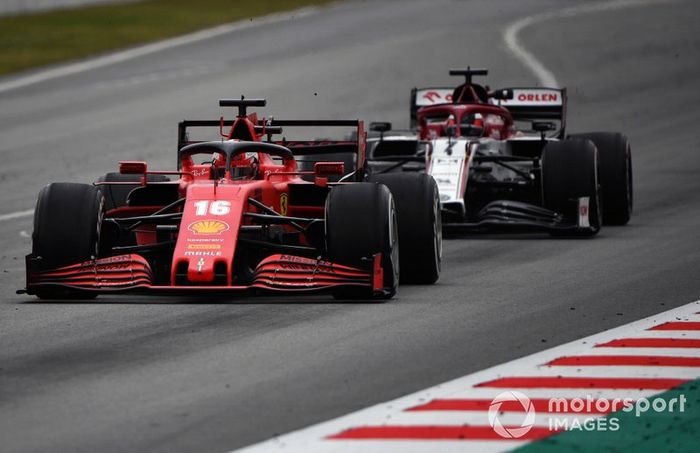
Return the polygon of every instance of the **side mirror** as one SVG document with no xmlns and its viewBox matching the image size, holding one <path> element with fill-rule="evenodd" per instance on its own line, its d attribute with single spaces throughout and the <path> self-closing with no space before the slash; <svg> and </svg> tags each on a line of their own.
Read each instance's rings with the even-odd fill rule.
<svg viewBox="0 0 700 453">
<path fill-rule="evenodd" d="M 144 175 L 147 171 L 147 163 L 143 161 L 119 161 L 119 174 L 133 174 Z"/>
<path fill-rule="evenodd" d="M 344 162 L 316 162 L 314 165 L 314 183 L 319 186 L 324 187 L 328 185 L 328 176 L 340 175 L 344 174 Z"/>
<path fill-rule="evenodd" d="M 314 165 L 314 175 L 317 177 L 326 177 L 336 175 L 344 175 L 344 162 L 316 162 Z"/>
<path fill-rule="evenodd" d="M 537 121 L 532 123 L 532 129 L 533 131 L 542 132 L 552 131 L 556 130 L 556 126 L 554 123 L 550 122 L 537 122 Z"/>
<path fill-rule="evenodd" d="M 392 128 L 392 123 L 390 122 L 372 122 L 369 126 L 370 131 L 373 131 L 383 133 L 391 130 Z"/>
<path fill-rule="evenodd" d="M 511 89 L 503 89 L 492 92 L 490 95 L 491 98 L 498 100 L 512 100 L 514 96 L 513 90 Z"/>
</svg>

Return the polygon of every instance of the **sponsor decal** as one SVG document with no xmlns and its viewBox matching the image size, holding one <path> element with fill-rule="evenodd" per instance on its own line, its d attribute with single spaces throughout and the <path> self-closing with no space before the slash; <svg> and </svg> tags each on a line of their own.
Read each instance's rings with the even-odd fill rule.
<svg viewBox="0 0 700 453">
<path fill-rule="evenodd" d="M 530 93 L 520 93 L 517 98 L 519 101 L 538 102 L 558 102 L 558 95 L 553 93 L 545 93 L 541 94 L 535 93 L 536 94 Z"/>
<path fill-rule="evenodd" d="M 423 94 L 422 98 L 425 99 L 430 103 L 443 102 L 452 102 L 452 94 L 448 94 L 443 96 L 438 92 L 434 91 L 430 91 L 424 94 Z"/>
<path fill-rule="evenodd" d="M 451 103 L 453 98 L 452 97 L 453 88 L 435 88 L 431 89 L 417 90 L 415 104 L 418 107 L 422 106 L 446 103 Z"/>
<path fill-rule="evenodd" d="M 221 244 L 196 243 L 198 244 L 188 244 L 187 247 L 188 250 L 220 250 L 222 246 Z"/>
<path fill-rule="evenodd" d="M 288 211 L 288 194 L 284 193 L 280 195 L 280 214 L 284 216 L 286 216 Z"/>
<path fill-rule="evenodd" d="M 206 168 L 208 169 L 202 169 L 200 170 L 196 169 L 192 170 L 192 175 L 195 177 L 201 177 L 208 176 L 210 173 L 210 169 Z"/>
<path fill-rule="evenodd" d="M 326 266 L 330 267 L 333 266 L 333 263 L 326 261 L 318 260 L 296 256 L 290 255 L 281 255 L 279 259 L 284 262 L 289 263 L 293 263 L 303 265 L 322 266 Z"/>
<path fill-rule="evenodd" d="M 188 230 L 192 232 L 197 235 L 220 235 L 221 233 L 230 229 L 230 226 L 225 222 L 217 220 L 202 220 L 196 221 L 188 225 Z"/>
<path fill-rule="evenodd" d="M 516 439 L 521 437 L 528 433 L 534 424 L 536 414 L 534 406 L 526 395 L 516 391 L 507 391 L 501 393 L 494 398 L 489 407 L 488 414 L 489 423 L 496 433 L 505 438 Z M 501 410 L 501 405 L 506 402 L 518 402 L 522 407 L 525 414 L 524 419 L 519 427 L 510 426 L 506 427 L 501 423 L 500 418 L 503 413 Z"/>
<path fill-rule="evenodd" d="M 200 274 L 201 273 L 204 266 L 205 262 L 204 258 L 200 258 L 197 264 L 197 270 Z"/>
<path fill-rule="evenodd" d="M 558 106 L 563 104 L 563 99 L 559 90 L 553 89 L 546 89 L 531 89 L 521 90 L 515 89 L 513 99 L 501 100 L 500 104 L 507 107 L 510 106 Z"/>
<path fill-rule="evenodd" d="M 184 252 L 184 256 L 208 256 L 215 257 L 222 256 L 222 252 L 220 251 L 202 251 L 196 250 L 198 251 L 186 251 Z"/>
</svg>

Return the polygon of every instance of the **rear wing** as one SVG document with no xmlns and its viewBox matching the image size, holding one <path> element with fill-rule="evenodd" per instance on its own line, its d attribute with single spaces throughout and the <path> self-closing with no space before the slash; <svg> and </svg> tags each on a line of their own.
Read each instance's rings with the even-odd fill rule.
<svg viewBox="0 0 700 453">
<path fill-rule="evenodd" d="M 520 88 L 507 88 L 496 90 L 489 94 L 491 102 L 507 108 L 515 121 L 539 121 L 554 120 L 559 121 L 557 135 L 563 137 L 565 133 L 567 97 L 566 89 L 518 87 Z M 411 93 L 410 116 L 410 125 L 411 129 L 417 128 L 417 110 L 422 107 L 453 102 L 453 94 L 454 88 L 446 87 L 429 87 L 427 88 L 412 88 Z M 495 100 L 492 94 L 505 91 L 512 93 L 512 99 Z"/>
<path fill-rule="evenodd" d="M 515 121 L 541 121 L 554 120 L 559 121 L 558 130 L 556 135 L 563 137 L 565 133 L 566 119 L 567 94 L 566 89 L 546 88 L 537 87 L 533 88 L 522 87 L 520 88 L 508 88 L 496 90 L 496 92 L 500 92 L 507 91 L 512 93 L 509 99 L 495 100 L 496 103 L 506 108 L 511 114 Z"/>
<path fill-rule="evenodd" d="M 195 128 L 215 127 L 224 128 L 230 128 L 233 126 L 234 120 L 183 120 L 178 125 L 178 151 L 185 146 L 198 142 L 189 139 L 189 134 L 188 129 Z M 267 125 L 256 125 L 255 128 L 256 135 L 260 137 L 268 135 L 268 141 L 270 141 L 270 136 L 280 134 L 282 133 L 282 129 L 278 127 L 274 127 Z"/>
<path fill-rule="evenodd" d="M 285 138 L 274 143 L 289 148 L 295 156 L 317 156 L 340 153 L 356 154 L 356 169 L 353 180 L 361 181 L 364 176 L 366 161 L 366 133 L 364 127 L 364 121 L 360 120 L 285 120 L 271 119 L 268 126 L 275 127 L 352 127 L 354 130 L 349 139 L 343 140 L 321 140 L 289 141 Z"/>
<path fill-rule="evenodd" d="M 413 129 L 417 128 L 417 110 L 424 106 L 434 105 L 448 103 L 452 103 L 453 98 L 452 97 L 454 89 L 453 87 L 431 87 L 427 88 L 412 88 L 411 93 L 410 118 L 410 128 Z"/>
</svg>

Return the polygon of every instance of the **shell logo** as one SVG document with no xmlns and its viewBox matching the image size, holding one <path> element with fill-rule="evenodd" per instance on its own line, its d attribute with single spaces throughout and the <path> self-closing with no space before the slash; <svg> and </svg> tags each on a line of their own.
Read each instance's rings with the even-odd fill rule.
<svg viewBox="0 0 700 453">
<path fill-rule="evenodd" d="M 192 223 L 188 226 L 188 230 L 192 232 L 197 235 L 212 235 L 219 234 L 230 229 L 229 225 L 225 222 L 216 220 L 201 220 Z"/>
</svg>

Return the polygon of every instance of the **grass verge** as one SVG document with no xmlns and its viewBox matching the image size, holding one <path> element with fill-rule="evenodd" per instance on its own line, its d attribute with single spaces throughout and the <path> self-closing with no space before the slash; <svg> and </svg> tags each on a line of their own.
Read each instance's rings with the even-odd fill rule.
<svg viewBox="0 0 700 453">
<path fill-rule="evenodd" d="M 249 19 L 271 13 L 287 11 L 306 6 L 325 4 L 332 0 L 197 0 L 143 0 L 132 3 L 99 5 L 78 8 L 0 17 L 0 75 L 11 73 L 70 60 L 78 59 L 118 49 L 163 39 L 238 20 Z"/>
</svg>

